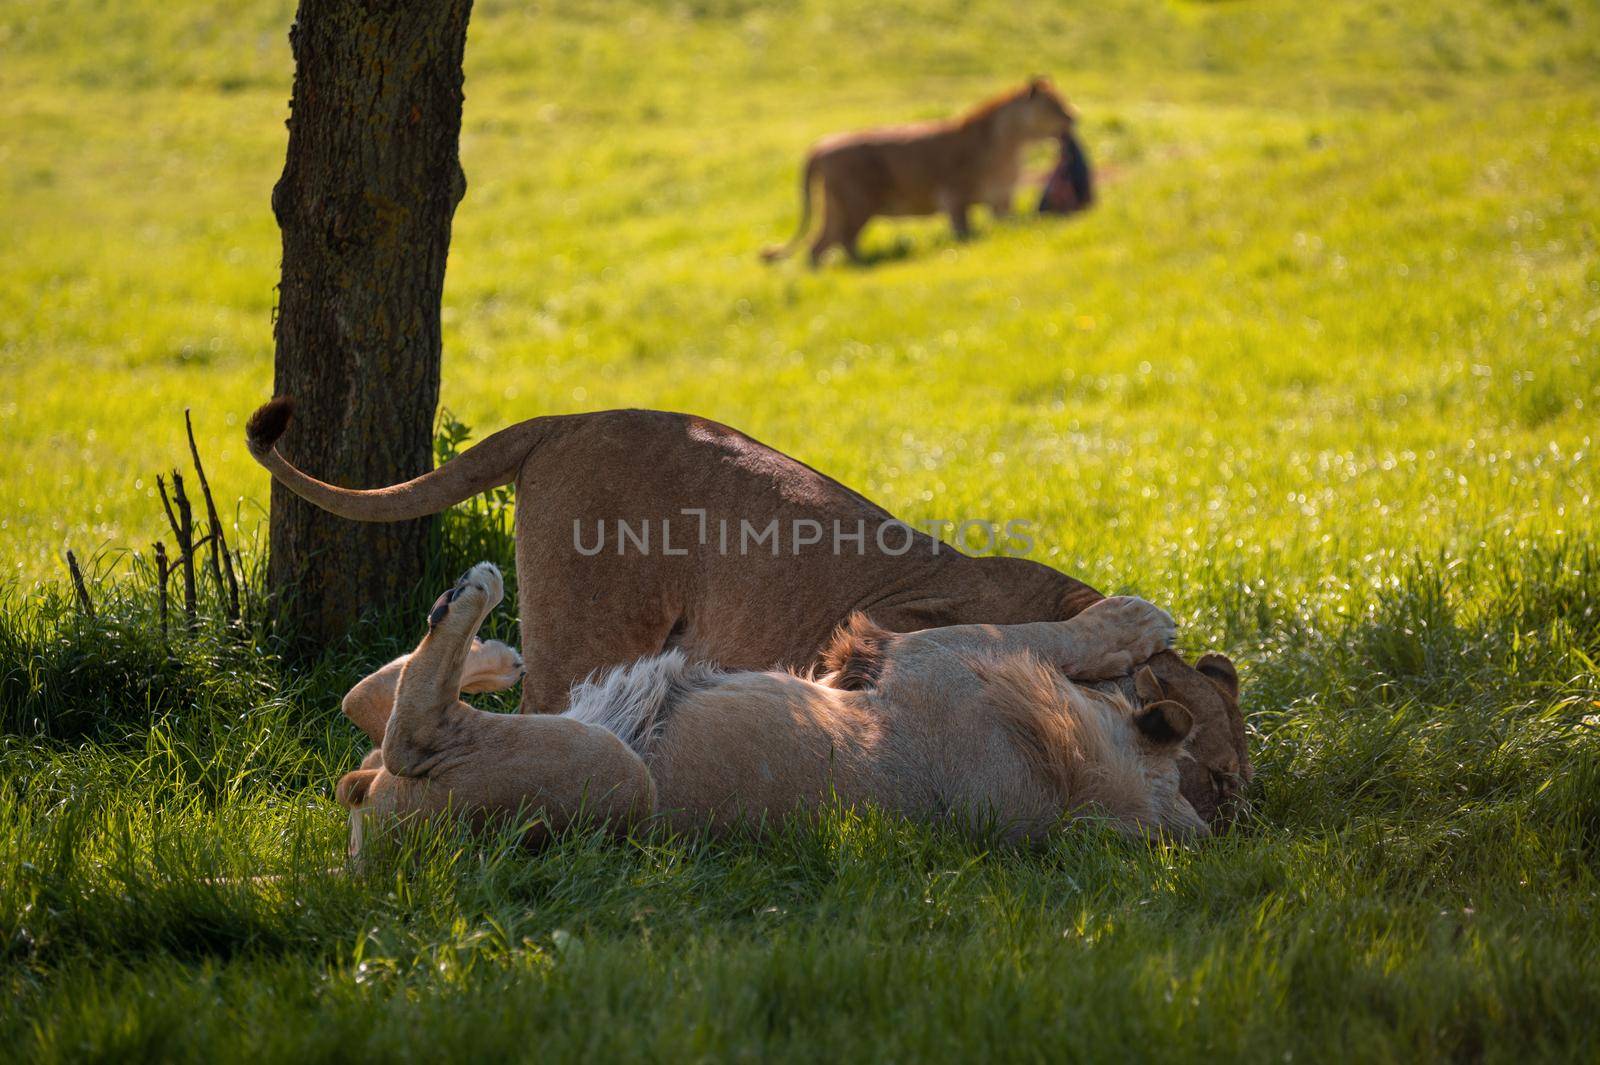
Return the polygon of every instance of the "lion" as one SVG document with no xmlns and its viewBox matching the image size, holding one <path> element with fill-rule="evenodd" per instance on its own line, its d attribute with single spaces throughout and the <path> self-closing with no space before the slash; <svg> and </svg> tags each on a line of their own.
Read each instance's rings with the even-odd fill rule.
<svg viewBox="0 0 1600 1065">
<path fill-rule="evenodd" d="M 890 632 L 908 632 L 945 626 L 1067 620 L 1104 597 L 1093 588 L 1032 560 L 1001 556 L 973 557 L 904 524 L 857 492 L 735 430 L 699 417 L 655 411 L 620 410 L 537 418 L 503 429 L 432 471 L 403 484 L 363 491 L 331 486 L 296 468 L 277 445 L 290 425 L 293 403 L 281 397 L 258 408 L 246 427 L 249 450 L 281 484 L 313 504 L 354 521 L 399 521 L 430 515 L 495 486 L 516 484 L 516 586 L 526 675 L 520 696 L 524 714 L 564 710 L 573 683 L 606 668 L 672 650 L 734 670 L 805 669 L 815 665 L 839 623 L 859 611 Z M 1233 811 L 1251 774 L 1234 665 L 1224 655 L 1205 655 L 1193 667 L 1164 651 L 1147 664 L 1196 720 L 1183 768 L 1184 794 L 1209 822 Z M 608 536 L 596 549 L 596 523 Z M 618 523 L 645 540 L 628 540 Z"/>
<path fill-rule="evenodd" d="M 691 662 L 680 650 L 649 656 L 578 685 L 562 715 L 507 715 L 478 711 L 460 699 L 474 655 L 487 652 L 474 635 L 503 595 L 500 573 L 491 563 L 480 563 L 436 601 L 422 643 L 398 665 L 376 763 L 348 773 L 336 784 L 336 797 L 352 811 L 351 855 L 359 861 L 366 817 L 461 816 L 477 825 L 538 812 L 534 839 L 590 818 L 624 831 L 657 816 L 677 831 L 758 829 L 792 814 L 806 815 L 831 802 L 877 807 L 916 820 L 983 828 L 1010 842 L 1038 841 L 1069 818 L 1098 815 L 1129 836 L 1204 837 L 1208 827 L 1179 791 L 1177 765 L 1193 720 L 1186 707 L 1162 696 L 1154 676 L 1140 671 L 1140 688 L 1153 696 L 1138 707 L 1072 682 L 1117 676 L 1170 645 L 1176 628 L 1169 614 L 1133 596 L 1103 599 L 1068 621 L 1002 626 L 959 626 L 895 635 L 858 616 L 845 624 L 833 654 L 842 666 L 816 679 L 788 671 L 734 672 Z"/>
<path fill-rule="evenodd" d="M 820 182 L 823 205 L 822 224 L 809 252 L 813 268 L 832 247 L 841 246 L 852 260 L 861 261 L 856 239 L 873 216 L 913 216 L 946 213 L 958 240 L 970 236 L 969 211 L 975 205 L 984 204 L 997 216 L 1008 215 L 1020 175 L 1023 150 L 1029 142 L 1071 134 L 1076 116 L 1046 78 L 1036 78 L 1018 90 L 998 96 L 955 119 L 883 128 L 827 137 L 810 149 L 801 177 L 801 217 L 798 230 L 788 244 L 765 248 L 761 255 L 768 263 L 788 256 L 804 241 L 811 227 L 813 187 Z"/>
</svg>

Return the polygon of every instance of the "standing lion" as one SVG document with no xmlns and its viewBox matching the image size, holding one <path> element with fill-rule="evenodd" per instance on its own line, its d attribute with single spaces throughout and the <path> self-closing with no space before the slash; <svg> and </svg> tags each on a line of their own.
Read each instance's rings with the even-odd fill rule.
<svg viewBox="0 0 1600 1065">
<path fill-rule="evenodd" d="M 1056 138 L 1072 132 L 1075 116 L 1046 78 L 1035 78 L 1022 88 L 980 105 L 959 118 L 836 135 L 823 139 L 810 151 L 802 174 L 802 214 L 798 231 L 788 244 L 764 249 L 763 258 L 770 262 L 791 254 L 809 233 L 813 185 L 820 179 L 823 197 L 823 223 L 809 250 L 813 267 L 835 245 L 841 246 L 852 259 L 860 260 L 856 242 L 862 228 L 872 217 L 947 214 L 958 240 L 969 236 L 968 211 L 976 204 L 987 205 L 996 215 L 1008 214 L 1020 172 L 1022 151 L 1030 141 Z"/>
</svg>

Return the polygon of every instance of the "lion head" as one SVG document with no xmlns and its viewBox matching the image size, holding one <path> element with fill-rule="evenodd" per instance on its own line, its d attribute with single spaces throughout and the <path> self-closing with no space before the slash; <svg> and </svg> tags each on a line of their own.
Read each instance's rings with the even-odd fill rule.
<svg viewBox="0 0 1600 1065">
<path fill-rule="evenodd" d="M 1035 76 L 1018 98 L 1020 123 L 1026 137 L 1041 139 L 1057 138 L 1074 130 L 1076 115 L 1047 78 Z"/>
<path fill-rule="evenodd" d="M 1254 775 L 1249 761 L 1243 719 L 1238 705 L 1239 679 L 1232 661 L 1222 654 L 1205 654 L 1191 666 L 1171 651 L 1156 655 L 1134 678 L 1135 695 L 1143 705 L 1170 699 L 1188 709 L 1196 726 L 1187 744 L 1187 757 L 1179 761 L 1181 791 L 1199 815 L 1216 829 L 1223 829 L 1240 814 L 1244 789 Z"/>
</svg>

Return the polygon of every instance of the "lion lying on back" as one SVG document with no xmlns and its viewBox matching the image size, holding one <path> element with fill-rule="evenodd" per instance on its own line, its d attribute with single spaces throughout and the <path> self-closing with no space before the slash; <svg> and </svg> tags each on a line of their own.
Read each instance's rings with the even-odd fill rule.
<svg viewBox="0 0 1600 1065">
<path fill-rule="evenodd" d="M 659 814 L 675 828 L 724 830 L 815 809 L 835 797 L 848 804 L 870 803 L 911 818 L 995 825 L 1010 839 L 1039 839 L 1068 816 L 1098 813 L 1129 833 L 1207 834 L 1206 825 L 1179 792 L 1177 762 L 1193 721 L 1186 708 L 1166 698 L 1149 670 L 1140 672 L 1141 708 L 1070 682 L 1117 676 L 1169 645 L 1176 630 L 1168 614 L 1131 596 L 1102 600 L 1068 621 L 998 626 L 959 626 L 895 635 L 854 617 L 829 649 L 829 673 L 815 680 L 789 672 L 729 672 L 690 663 L 679 651 L 645 658 L 575 687 L 568 711 L 558 715 L 504 715 L 476 711 L 458 698 L 464 687 L 506 669 L 509 649 L 474 642 L 475 632 L 503 594 L 499 570 L 483 562 L 437 602 L 418 650 L 380 671 L 394 681 L 374 684 L 346 711 L 367 729 L 387 709 L 376 756 L 338 782 L 337 798 L 352 810 L 352 849 L 358 850 L 366 816 L 453 813 L 478 820 L 539 808 L 553 831 L 586 814 L 623 828 Z"/>
<path fill-rule="evenodd" d="M 761 254 L 769 262 L 789 255 L 807 235 L 810 227 L 813 186 L 820 183 L 823 202 L 822 224 L 809 253 L 814 267 L 833 246 L 841 246 L 852 259 L 859 259 L 856 242 L 861 230 L 873 216 L 948 215 L 957 238 L 969 236 L 968 210 L 981 203 L 997 215 L 1008 214 L 1021 168 L 1023 150 L 1030 141 L 1056 138 L 1073 130 L 1074 116 L 1049 81 L 1038 77 L 1018 91 L 1002 95 L 953 120 L 897 126 L 829 137 L 815 145 L 807 157 L 801 180 L 802 215 L 797 233 L 787 245 L 770 247 Z"/>
</svg>

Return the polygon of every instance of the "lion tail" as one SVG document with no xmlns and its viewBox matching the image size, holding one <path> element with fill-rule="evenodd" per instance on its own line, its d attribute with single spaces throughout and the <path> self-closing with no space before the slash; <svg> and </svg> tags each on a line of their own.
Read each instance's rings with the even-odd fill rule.
<svg viewBox="0 0 1600 1065">
<path fill-rule="evenodd" d="M 800 187 L 801 215 L 796 234 L 785 244 L 768 246 L 761 251 L 761 258 L 766 262 L 776 262 L 791 255 L 808 234 L 811 226 L 812 200 L 812 186 L 816 173 L 818 157 L 816 152 L 812 152 L 808 157 L 802 172 Z"/>
<path fill-rule="evenodd" d="M 259 407 L 251 416 L 246 426 L 247 444 L 251 455 L 274 475 L 275 479 L 300 497 L 326 511 L 348 519 L 369 522 L 403 521 L 435 514 L 480 492 L 511 483 L 528 454 L 542 441 L 545 419 L 533 419 L 501 430 L 433 470 L 400 484 L 368 490 L 348 489 L 323 482 L 295 467 L 275 446 L 291 422 L 295 403 L 289 397 L 280 396 Z"/>
</svg>

